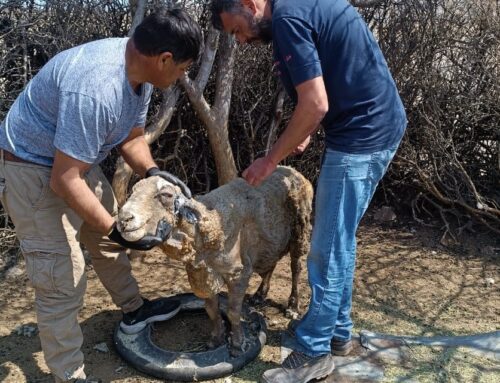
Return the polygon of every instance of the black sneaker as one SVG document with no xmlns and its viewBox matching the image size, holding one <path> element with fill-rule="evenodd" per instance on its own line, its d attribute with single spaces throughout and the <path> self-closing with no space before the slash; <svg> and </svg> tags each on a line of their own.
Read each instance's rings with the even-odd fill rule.
<svg viewBox="0 0 500 383">
<path fill-rule="evenodd" d="M 306 383 L 310 381 L 324 378 L 332 373 L 334 369 L 334 364 L 332 355 L 328 354 L 312 357 L 297 351 L 293 351 L 285 360 L 282 364 L 281 367 L 265 371 L 261 380 L 264 383 Z"/>
<path fill-rule="evenodd" d="M 143 298 L 144 304 L 135 311 L 123 314 L 123 318 L 120 324 L 121 330 L 127 334 L 134 334 L 139 332 L 145 328 L 147 324 L 159 321 L 163 321 L 171 318 L 179 312 L 181 306 L 179 301 L 173 300 L 160 299 L 152 301 Z"/>
</svg>

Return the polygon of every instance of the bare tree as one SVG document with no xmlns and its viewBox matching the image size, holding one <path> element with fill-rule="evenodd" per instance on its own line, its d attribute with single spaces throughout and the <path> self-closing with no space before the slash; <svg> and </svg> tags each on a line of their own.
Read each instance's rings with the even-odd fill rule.
<svg viewBox="0 0 500 383">
<path fill-rule="evenodd" d="M 406 136 L 377 196 L 407 212 L 422 224 L 441 227 L 445 240 L 458 241 L 462 232 L 483 229 L 498 233 L 500 229 L 500 123 L 500 13 L 498 0 L 416 0 L 412 1 L 372 0 L 356 1 L 354 3 L 376 36 L 392 71 L 405 104 L 409 122 Z M 293 108 L 272 72 L 271 50 L 270 46 L 248 46 L 236 48 L 231 38 L 211 29 L 206 3 L 171 0 L 169 4 L 184 5 L 199 21 L 205 31 L 206 38 L 203 56 L 191 75 L 164 92 L 155 92 L 151 101 L 146 132 L 146 138 L 159 165 L 187 180 L 195 193 L 209 191 L 214 185 L 227 182 L 259 156 L 263 155 L 285 127 Z M 27 0 L 0 1 L 0 120 L 31 77 L 57 52 L 88 41 L 111 36 L 126 36 L 150 9 L 166 2 L 158 0 L 132 0 L 128 3 L 118 0 L 54 0 L 42 2 Z M 309 150 L 297 159 L 288 159 L 283 163 L 295 166 L 313 182 L 317 176 L 322 149 L 322 130 L 314 135 Z M 103 165 L 106 174 L 113 177 L 113 185 L 121 202 L 125 199 L 133 173 L 114 153 Z"/>
<path fill-rule="evenodd" d="M 217 75 L 215 97 L 215 101 L 211 108 L 203 95 L 203 80 L 207 78 L 207 73 L 200 71 L 199 79 L 193 82 L 187 75 L 181 81 L 181 82 L 187 93 L 192 104 L 198 115 L 205 125 L 207 130 L 209 139 L 215 160 L 219 182 L 219 185 L 225 184 L 236 177 L 237 173 L 233 153 L 229 142 L 228 127 L 229 112 L 232 92 L 234 53 L 235 47 L 234 38 L 224 33 L 219 44 L 219 58 L 217 68 Z M 214 56 L 214 45 L 207 44 L 206 50 L 211 58 Z M 216 33 L 212 27 L 211 32 L 212 42 L 214 42 Z"/>
<path fill-rule="evenodd" d="M 154 122 L 147 126 L 145 136 L 147 144 L 150 144 L 157 140 L 160 135 L 165 131 L 170 122 L 180 95 L 180 89 L 175 85 L 163 92 L 163 100 L 159 111 L 155 118 Z M 132 169 L 127 165 L 122 157 L 119 157 L 116 163 L 116 169 L 113 176 L 112 184 L 115 195 L 120 206 L 125 202 L 127 195 L 129 183 L 134 173 Z M 129 34 L 131 36 L 133 32 L 143 19 L 146 11 L 147 0 L 131 0 L 131 7 L 135 8 L 132 24 Z"/>
</svg>

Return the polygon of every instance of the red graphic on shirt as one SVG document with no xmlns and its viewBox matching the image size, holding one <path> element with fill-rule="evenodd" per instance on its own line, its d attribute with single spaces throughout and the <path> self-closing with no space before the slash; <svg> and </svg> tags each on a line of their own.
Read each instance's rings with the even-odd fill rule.
<svg viewBox="0 0 500 383">
<path fill-rule="evenodd" d="M 273 62 L 272 66 L 272 70 L 275 76 L 279 76 L 281 75 L 281 71 L 279 70 L 280 60 Z"/>
</svg>

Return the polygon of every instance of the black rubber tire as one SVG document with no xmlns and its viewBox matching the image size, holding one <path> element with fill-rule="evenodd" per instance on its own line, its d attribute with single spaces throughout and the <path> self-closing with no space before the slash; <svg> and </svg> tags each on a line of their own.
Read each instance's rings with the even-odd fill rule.
<svg viewBox="0 0 500 383">
<path fill-rule="evenodd" d="M 240 369 L 257 357 L 266 342 L 266 322 L 260 313 L 250 310 L 248 306 L 244 304 L 241 316 L 246 320 L 242 322 L 249 346 L 244 353 L 236 357 L 230 356 L 228 345 L 223 345 L 215 349 L 201 352 L 177 352 L 161 349 L 151 341 L 151 327 L 148 326 L 137 334 L 128 335 L 121 331 L 118 324 L 114 333 L 114 345 L 120 356 L 138 370 L 155 377 L 168 380 L 191 382 L 221 378 L 232 374 Z M 180 311 L 189 312 L 204 310 L 204 301 L 193 294 L 181 294 L 175 296 L 167 297 L 162 299 L 173 299 L 181 301 L 181 307 Z M 223 295 L 219 295 L 220 307 L 224 315 L 227 305 L 227 298 Z M 248 329 L 248 323 L 253 329 Z"/>
</svg>

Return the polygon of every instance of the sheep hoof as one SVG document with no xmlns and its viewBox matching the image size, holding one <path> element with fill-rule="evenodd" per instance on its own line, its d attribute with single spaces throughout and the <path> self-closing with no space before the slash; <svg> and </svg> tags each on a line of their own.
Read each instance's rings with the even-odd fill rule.
<svg viewBox="0 0 500 383">
<path fill-rule="evenodd" d="M 222 337 L 215 337 L 211 338 L 207 345 L 209 349 L 215 349 L 225 343 L 223 335 Z"/>
<path fill-rule="evenodd" d="M 230 348 L 230 355 L 233 357 L 238 357 L 244 354 L 248 349 L 250 345 L 245 339 L 240 345 L 232 345 Z"/>
<path fill-rule="evenodd" d="M 296 311 L 290 308 L 288 308 L 285 313 L 285 317 L 291 319 L 297 320 L 299 317 L 299 313 Z"/>
<path fill-rule="evenodd" d="M 139 370 L 165 381 L 206 381 L 226 377 L 241 369 L 258 356 L 267 340 L 265 319 L 263 315 L 256 311 L 250 311 L 249 307 L 245 304 L 242 309 L 241 332 L 230 335 L 224 326 L 212 328 L 210 334 L 210 339 L 218 341 L 222 336 L 225 342 L 214 350 L 176 351 L 162 349 L 151 340 L 152 327 L 148 326 L 143 330 L 135 334 L 126 334 L 117 326 L 114 333 L 114 344 L 118 352 L 123 359 Z M 164 298 L 166 300 L 175 298 L 181 302 L 181 312 L 194 313 L 203 310 L 205 306 L 204 300 L 197 297 L 191 293 Z M 219 295 L 223 317 L 227 317 L 228 298 L 224 295 Z M 241 345 L 241 341 L 246 341 L 245 345 L 231 353 L 231 347 L 237 343 Z M 249 328 L 250 323 L 259 323 L 256 331 Z M 189 334 L 196 339 L 198 333 Z M 240 351 L 245 348 L 244 354 Z M 240 355 L 235 358 L 231 355 Z"/>
<path fill-rule="evenodd" d="M 263 296 L 259 294 L 256 293 L 248 298 L 248 302 L 251 306 L 256 307 L 263 305 L 263 304 L 265 300 Z"/>
</svg>

